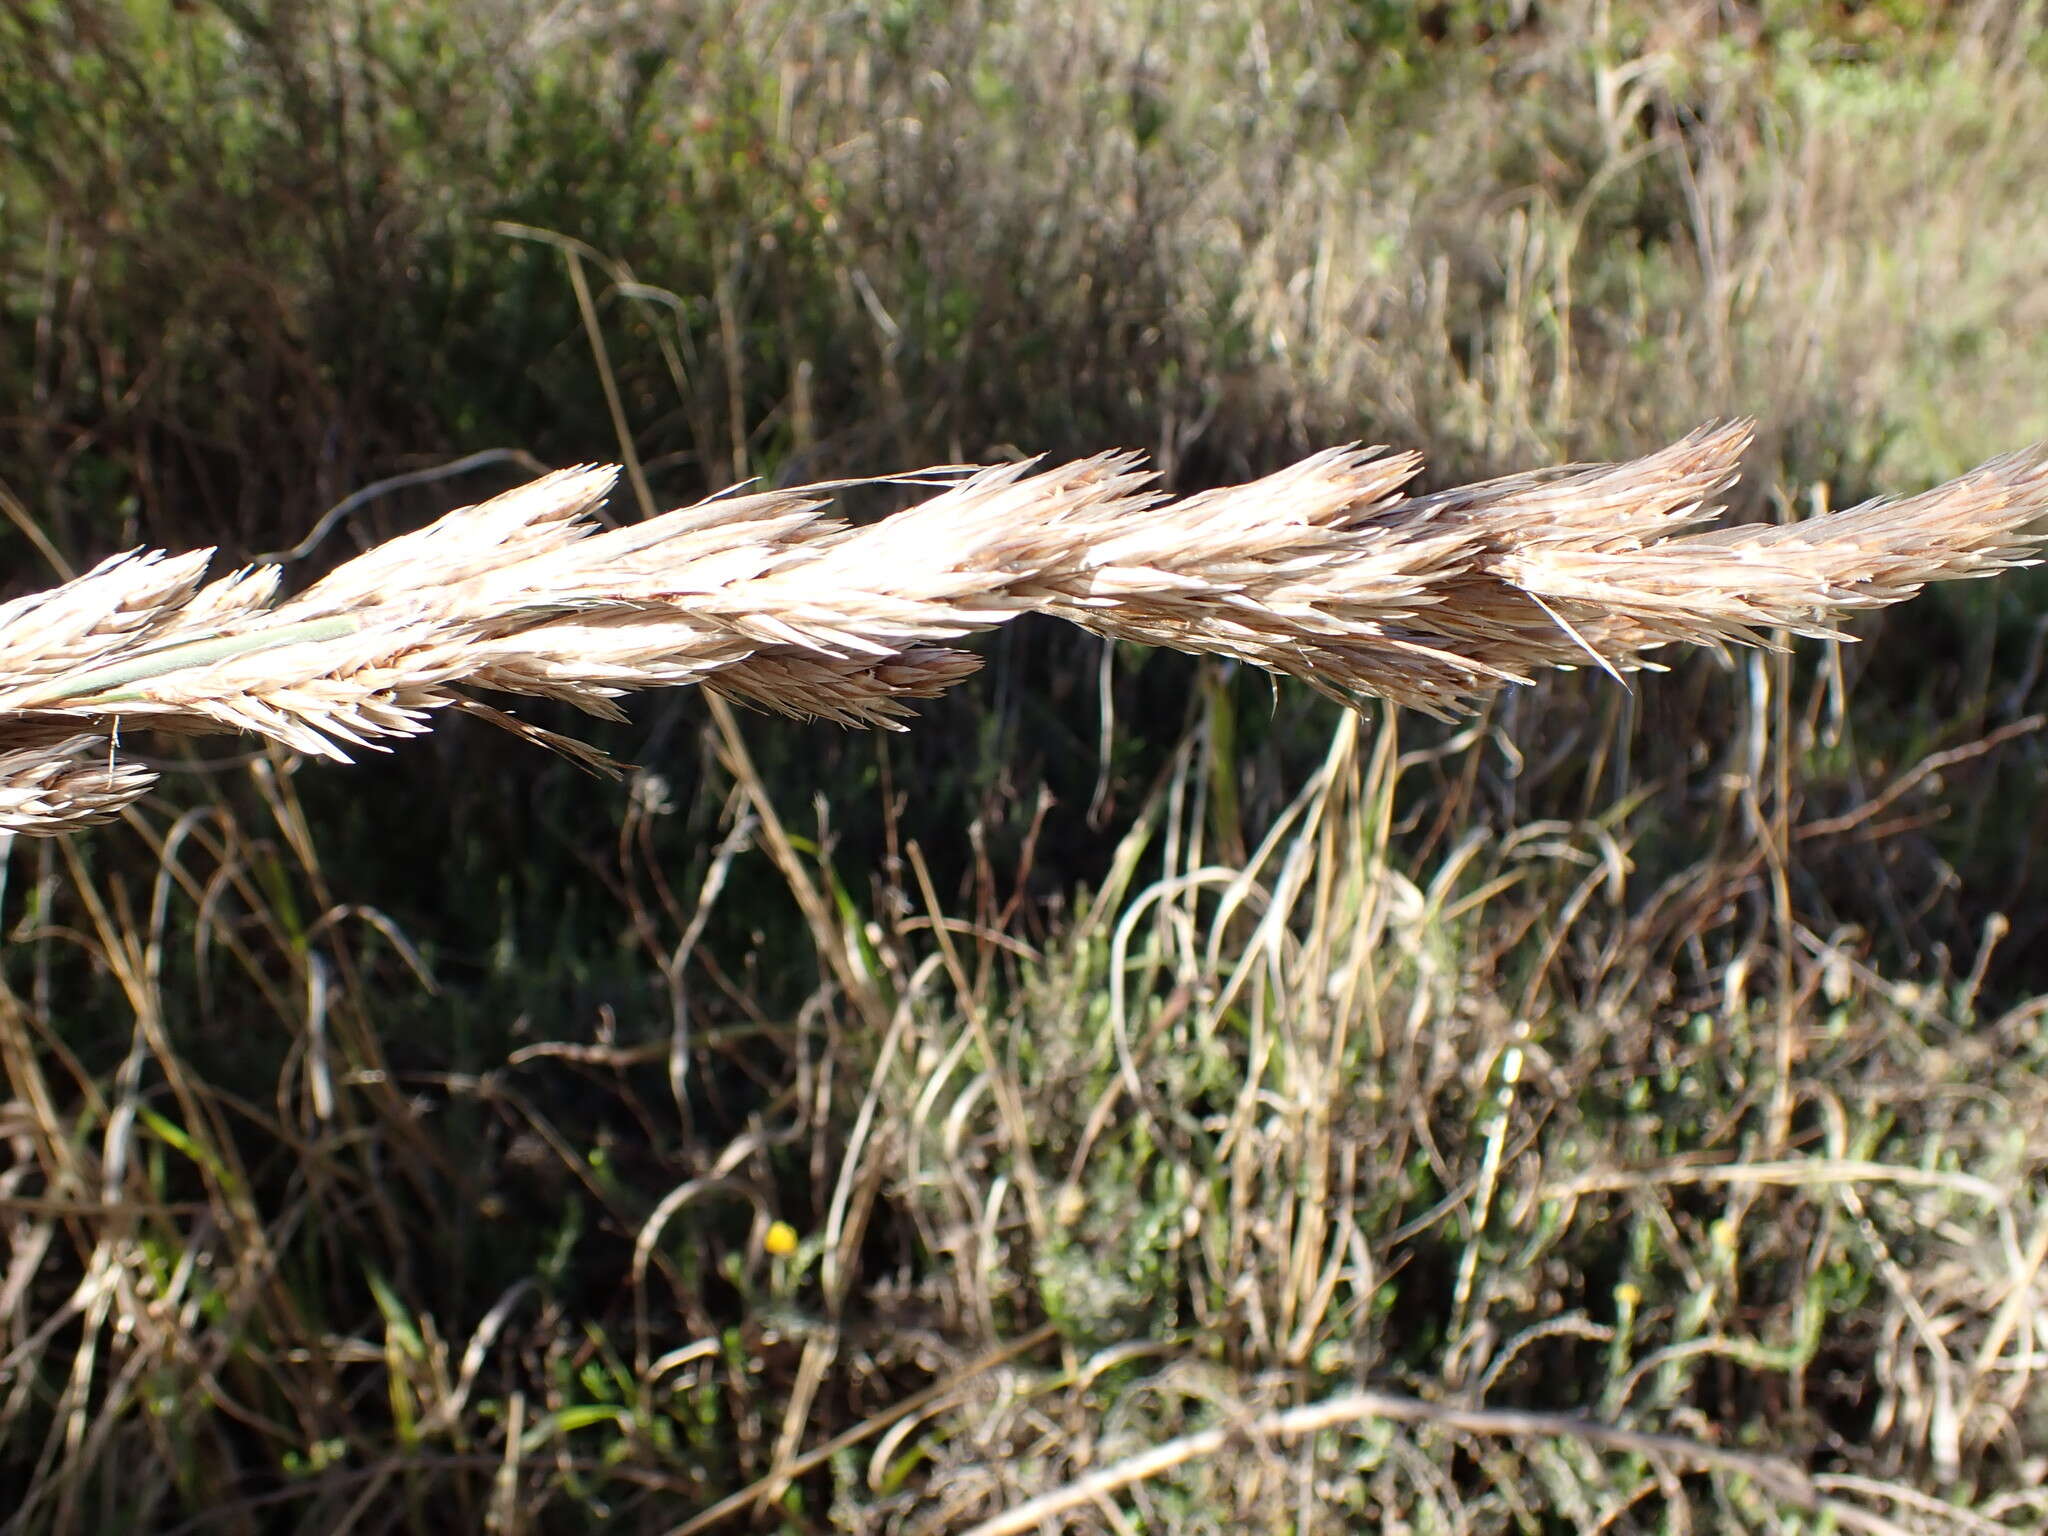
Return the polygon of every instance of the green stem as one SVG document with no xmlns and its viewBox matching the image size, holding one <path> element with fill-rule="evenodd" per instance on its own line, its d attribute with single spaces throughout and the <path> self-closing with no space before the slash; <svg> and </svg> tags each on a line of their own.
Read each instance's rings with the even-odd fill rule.
<svg viewBox="0 0 2048 1536">
<path fill-rule="evenodd" d="M 142 691 L 128 686 L 192 667 L 200 667 L 296 643 L 335 640 L 358 631 L 359 623 L 349 616 L 337 615 L 250 633 L 179 643 L 119 662 L 62 676 L 42 685 L 0 697 L 0 713 L 55 706 L 87 699 L 112 704 L 137 700 L 144 696 Z"/>
</svg>

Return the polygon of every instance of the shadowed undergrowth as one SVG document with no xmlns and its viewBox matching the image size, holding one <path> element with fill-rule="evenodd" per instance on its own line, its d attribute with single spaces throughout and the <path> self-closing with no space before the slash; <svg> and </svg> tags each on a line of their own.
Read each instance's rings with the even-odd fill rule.
<svg viewBox="0 0 2048 1536">
<path fill-rule="evenodd" d="M 1572 1522 L 1777 1529 L 1790 1508 L 1925 1512 L 1937 1491 L 2024 1530 L 2039 1517 L 2031 1343 L 2039 1314 L 2044 1087 L 2038 1004 L 1980 1013 L 1980 970 L 1906 987 L 1869 973 L 1842 936 L 1811 932 L 1767 868 L 1801 837 L 1763 776 L 1724 787 L 1754 821 L 1755 860 L 1699 859 L 1654 887 L 1632 874 L 1641 808 L 1445 841 L 1393 863 L 1421 817 L 1471 814 L 1414 790 L 1436 752 L 1404 752 L 1394 726 L 1338 715 L 1323 761 L 1270 827 L 1222 821 L 1211 792 L 1217 720 L 1180 749 L 1096 888 L 1063 917 L 987 867 L 949 912 L 913 840 L 870 901 L 776 809 L 720 706 L 719 833 L 683 861 L 663 852 L 663 824 L 690 813 L 645 774 L 590 884 L 610 890 L 620 951 L 613 973 L 538 946 L 430 984 L 409 936 L 330 890 L 290 774 L 260 770 L 261 815 L 134 822 L 162 855 L 155 884 L 96 869 L 90 844 L 47 844 L 16 949 L 26 987 L 8 994 L 18 1312 L 9 1441 L 28 1455 L 24 1527 L 152 1523 L 170 1508 L 323 1529 L 356 1508 L 392 1521 L 544 1528 L 597 1516 L 662 1530 L 685 1518 L 949 1529 L 1099 1473 L 1132 1517 L 1174 1525 L 1304 1515 L 1498 1529 L 1534 1502 Z M 759 862 L 779 868 L 812 942 L 808 958 L 735 933 L 724 899 Z M 1164 1462 L 1118 1483 L 1119 1460 L 1165 1444 Z M 1270 1433 L 1198 1440 L 1270 1413 Z M 1608 1442 L 1556 1413 L 1622 1426 Z"/>
</svg>

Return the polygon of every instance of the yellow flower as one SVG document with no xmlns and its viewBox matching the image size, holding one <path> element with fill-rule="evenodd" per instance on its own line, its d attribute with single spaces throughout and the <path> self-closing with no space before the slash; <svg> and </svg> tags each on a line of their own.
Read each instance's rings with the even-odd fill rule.
<svg viewBox="0 0 2048 1536">
<path fill-rule="evenodd" d="M 783 1257 L 794 1253 L 798 1246 L 799 1238 L 797 1231 L 789 1224 L 779 1219 L 770 1224 L 764 1239 L 764 1249 L 770 1256 Z"/>
</svg>

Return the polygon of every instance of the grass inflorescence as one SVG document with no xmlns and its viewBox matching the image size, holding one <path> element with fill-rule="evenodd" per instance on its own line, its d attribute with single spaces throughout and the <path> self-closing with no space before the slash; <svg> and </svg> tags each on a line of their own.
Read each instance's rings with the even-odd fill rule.
<svg viewBox="0 0 2048 1536">
<path fill-rule="evenodd" d="M 827 487 L 728 496 L 607 530 L 591 519 L 615 472 L 588 468 L 555 473 L 375 548 L 281 602 L 275 565 L 201 581 L 208 556 L 117 555 L 70 582 L 0 608 L 0 745 L 12 774 L 0 785 L 6 830 L 44 833 L 111 816 L 148 786 L 112 744 L 116 727 L 249 732 L 319 756 L 425 731 L 435 710 L 457 706 L 589 755 L 475 700 L 477 690 L 552 698 L 607 717 L 627 690 L 692 683 L 797 717 L 886 725 L 976 669 L 975 658 L 946 644 L 1029 611 L 1060 617 L 1106 637 L 1225 657 L 1296 678 L 1340 701 L 1384 700 L 1446 717 L 1543 669 L 1591 664 L 1619 678 L 1669 644 L 1763 644 L 1777 631 L 1838 638 L 1841 615 L 1910 597 L 1930 581 L 1985 575 L 2028 560 L 2048 515 L 2048 452 L 2016 453 L 1930 491 L 1793 524 L 1705 531 L 1752 435 L 1743 424 L 1699 431 L 1666 451 L 1627 464 L 1567 468 L 1418 496 L 1405 493 L 1421 461 L 1376 450 L 1332 450 L 1249 485 L 1163 499 L 1129 456 L 1110 455 L 1050 469 L 981 469 L 886 520 L 858 528 L 824 515 Z M 80 755 L 102 748 L 107 767 L 96 784 Z"/>
</svg>

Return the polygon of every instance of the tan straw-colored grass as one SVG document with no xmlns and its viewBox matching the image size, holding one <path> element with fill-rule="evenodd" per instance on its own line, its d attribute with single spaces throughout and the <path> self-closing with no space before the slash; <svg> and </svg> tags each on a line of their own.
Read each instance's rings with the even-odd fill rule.
<svg viewBox="0 0 2048 1536">
<path fill-rule="evenodd" d="M 1106 636 L 1219 655 L 1296 677 L 1346 702 L 1378 697 L 1442 715 L 1546 667 L 1642 668 L 1661 645 L 1767 644 L 1774 630 L 1833 636 L 1846 613 L 1911 597 L 1925 582 L 1983 575 L 2029 560 L 2048 532 L 2048 451 L 2012 454 L 1924 494 L 1787 524 L 1706 530 L 1750 440 L 1746 423 L 1708 428 L 1639 461 L 1523 475 L 1423 497 L 1403 494 L 1421 460 L 1376 449 L 1332 449 L 1251 484 L 1170 500 L 1130 454 L 964 473 L 917 505 L 865 528 L 828 515 L 829 486 L 725 496 L 610 531 L 591 520 L 617 472 L 599 467 L 559 471 L 364 553 L 296 596 L 278 601 L 276 566 L 203 581 L 210 553 L 118 555 L 66 584 L 0 605 L 0 829 L 44 834 L 113 815 L 152 782 L 116 750 L 120 731 L 251 732 L 311 754 L 345 759 L 347 749 L 426 731 L 436 710 L 457 706 L 573 753 L 582 750 L 480 702 L 475 691 L 551 697 L 609 717 L 627 691 L 690 683 L 791 715 L 888 726 L 977 667 L 949 643 L 1028 611 L 1052 614 Z"/>
</svg>

